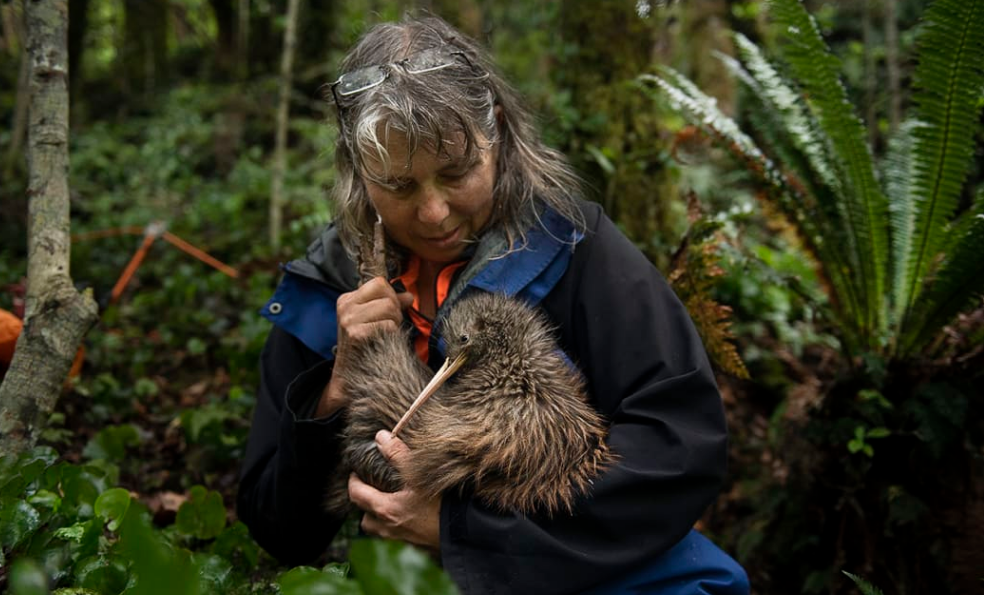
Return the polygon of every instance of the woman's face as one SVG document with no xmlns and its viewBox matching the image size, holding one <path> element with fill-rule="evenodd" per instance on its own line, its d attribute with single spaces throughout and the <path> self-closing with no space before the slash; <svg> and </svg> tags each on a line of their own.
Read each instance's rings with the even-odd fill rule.
<svg viewBox="0 0 984 595">
<path fill-rule="evenodd" d="M 391 167 L 388 172 L 381 162 L 369 156 L 366 160 L 367 174 L 379 181 L 364 180 L 368 194 L 391 239 L 425 261 L 444 263 L 457 260 L 467 246 L 466 241 L 475 237 L 488 221 L 492 211 L 497 151 L 480 135 L 476 140 L 478 148 L 471 161 L 465 158 L 463 137 L 459 142 L 447 145 L 441 155 L 422 145 L 414 154 L 407 168 L 407 140 L 398 134 L 386 147 L 389 154 Z"/>
</svg>

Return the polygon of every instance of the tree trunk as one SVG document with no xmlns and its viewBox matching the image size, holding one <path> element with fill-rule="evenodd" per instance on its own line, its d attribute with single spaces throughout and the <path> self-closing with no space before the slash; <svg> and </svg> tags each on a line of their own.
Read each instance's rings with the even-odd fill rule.
<svg viewBox="0 0 984 595">
<path fill-rule="evenodd" d="M 878 128 L 876 103 L 877 99 L 877 65 L 875 57 L 875 45 L 873 27 L 873 4 L 875 0 L 869 0 L 862 3 L 862 13 L 861 17 L 864 60 L 864 101 L 865 121 L 867 126 L 869 147 L 875 152 L 878 139 Z"/>
<path fill-rule="evenodd" d="M 249 73 L 249 43 L 250 21 L 251 14 L 250 7 L 250 0 L 239 0 L 238 4 L 237 17 L 236 55 L 237 67 L 237 75 L 239 80 L 244 80 L 248 79 Z"/>
<path fill-rule="evenodd" d="M 26 5 L 27 46 L 31 61 L 30 87 L 31 93 L 28 152 L 29 200 L 28 278 L 24 327 L 18 340 L 13 360 L 0 389 L 0 453 L 18 453 L 34 445 L 53 410 L 81 339 L 98 318 L 98 310 L 93 298 L 76 292 L 69 275 L 70 232 L 68 178 L 68 111 L 67 0 L 30 0 Z"/>
<path fill-rule="evenodd" d="M 272 249 L 276 251 L 280 249 L 283 206 L 283 180 L 286 168 L 286 151 L 289 109 L 292 85 L 293 63 L 296 41 L 297 16 L 299 0 L 289 0 L 287 11 L 280 74 L 280 94 L 276 120 L 277 124 L 271 199 L 269 207 L 269 237 Z"/>
<path fill-rule="evenodd" d="M 885 22 L 885 58 L 888 82 L 888 92 L 889 96 L 888 115 L 890 134 L 894 134 L 901 121 L 901 80 L 899 60 L 899 47 L 897 13 L 897 0 L 885 0 L 884 18 Z"/>
</svg>

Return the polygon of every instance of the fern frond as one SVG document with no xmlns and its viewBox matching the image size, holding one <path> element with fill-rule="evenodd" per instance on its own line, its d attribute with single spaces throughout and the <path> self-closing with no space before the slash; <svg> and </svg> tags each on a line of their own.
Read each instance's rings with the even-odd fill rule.
<svg viewBox="0 0 984 595">
<path fill-rule="evenodd" d="M 881 165 L 886 194 L 889 200 L 889 212 L 891 227 L 892 256 L 890 273 L 892 282 L 893 325 L 897 325 L 901 318 L 905 302 L 903 295 L 908 282 L 906 260 L 912 246 L 915 221 L 915 199 L 912 193 L 912 147 L 914 142 L 913 131 L 920 123 L 914 120 L 907 120 L 899 128 L 894 136 L 889 140 L 887 154 Z"/>
<path fill-rule="evenodd" d="M 984 191 L 978 193 L 974 208 L 956 229 L 958 238 L 953 244 L 934 279 L 922 293 L 916 303 L 910 323 L 910 331 L 902 336 L 900 355 L 909 355 L 917 352 L 929 342 L 935 335 L 961 311 L 976 301 L 976 297 L 984 292 L 984 232 Z"/>
<path fill-rule="evenodd" d="M 920 61 L 914 73 L 915 92 L 913 98 L 921 125 L 914 130 L 912 191 L 915 198 L 915 209 L 912 246 L 903 263 L 905 283 L 900 299 L 904 307 L 900 331 L 905 338 L 904 343 L 911 346 L 913 339 L 909 331 L 913 320 L 924 318 L 914 311 L 920 289 L 943 245 L 949 219 L 955 211 L 973 153 L 975 136 L 979 125 L 979 100 L 984 82 L 984 3 L 980 0 L 937 0 L 927 10 L 924 25 L 917 39 L 920 50 Z"/>
<path fill-rule="evenodd" d="M 805 156 L 813 174 L 826 186 L 841 195 L 841 184 L 835 167 L 827 151 L 829 141 L 818 128 L 816 121 L 803 105 L 801 96 L 786 79 L 762 54 L 759 48 L 742 34 L 736 33 L 733 37 L 738 51 L 749 72 L 751 79 L 757 83 L 756 89 L 764 101 L 773 107 L 780 116 L 783 128 L 789 135 L 793 143 Z"/>
<path fill-rule="evenodd" d="M 731 308 L 714 300 L 711 294 L 723 274 L 723 270 L 717 264 L 720 258 L 717 243 L 721 222 L 706 219 L 702 216 L 699 200 L 692 191 L 688 197 L 688 214 L 690 225 L 673 257 L 666 277 L 687 309 L 707 351 L 709 358 L 725 372 L 743 379 L 750 378 L 747 369 L 734 343 L 735 336 L 731 330 Z"/>
<path fill-rule="evenodd" d="M 863 595 L 883 595 L 882 591 L 864 579 L 846 571 L 841 571 L 856 584 L 861 591 Z"/>
<path fill-rule="evenodd" d="M 731 152 L 756 177 L 763 183 L 766 196 L 799 229 L 806 248 L 822 262 L 830 265 L 819 273 L 833 290 L 831 300 L 846 306 L 829 311 L 838 315 L 834 320 L 846 345 L 856 346 L 860 317 L 855 290 L 850 279 L 852 268 L 838 252 L 837 232 L 827 233 L 817 226 L 816 202 L 809 194 L 803 182 L 781 170 L 736 123 L 717 108 L 716 100 L 706 95 L 684 76 L 671 68 L 663 66 L 659 68 L 660 75 L 643 74 L 637 78 L 643 89 L 655 95 L 650 85 L 655 85 L 657 91 L 668 98 L 678 112 Z"/>
<path fill-rule="evenodd" d="M 840 184 L 827 151 L 828 141 L 810 113 L 804 109 L 797 93 L 780 72 L 763 57 L 758 47 L 743 36 L 735 34 L 735 44 L 749 69 L 723 53 L 717 57 L 752 92 L 747 106 L 749 119 L 779 163 L 791 168 L 805 187 L 807 200 L 791 203 L 795 213 L 785 213 L 806 237 L 810 248 L 825 266 L 825 273 L 835 294 L 830 297 L 845 309 L 844 316 L 857 328 L 863 327 L 856 280 L 850 272 L 859 270 L 859 264 L 853 258 L 858 252 L 851 247 L 852 238 L 843 225 L 845 201 L 840 199 Z"/>
<path fill-rule="evenodd" d="M 876 347 L 880 333 L 884 330 L 884 297 L 885 267 L 888 256 L 888 233 L 884 224 L 887 213 L 887 202 L 877 183 L 863 125 L 851 108 L 847 93 L 839 77 L 840 68 L 839 61 L 828 49 L 820 34 L 817 23 L 798 0 L 770 0 L 771 11 L 787 43 L 782 45 L 782 52 L 795 78 L 801 83 L 808 98 L 808 104 L 815 114 L 820 127 L 830 139 L 830 154 L 835 156 L 839 177 L 844 185 L 843 198 L 846 202 L 844 223 L 854 240 L 852 260 L 859 262 L 859 270 L 855 272 L 864 308 L 865 324 L 861 332 L 870 348 Z"/>
</svg>

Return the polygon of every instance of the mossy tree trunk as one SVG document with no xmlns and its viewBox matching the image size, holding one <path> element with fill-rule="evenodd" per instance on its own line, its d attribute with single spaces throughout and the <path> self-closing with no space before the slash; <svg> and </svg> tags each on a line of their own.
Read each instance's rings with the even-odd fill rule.
<svg viewBox="0 0 984 595">
<path fill-rule="evenodd" d="M 659 155 L 667 150 L 668 142 L 656 117 L 652 102 L 631 86 L 631 80 L 649 70 L 657 43 L 657 33 L 662 17 L 658 13 L 641 14 L 635 0 L 621 0 L 601 4 L 587 0 L 565 0 L 561 9 L 561 33 L 567 49 L 557 71 L 559 87 L 569 90 L 574 110 L 578 114 L 571 145 L 564 148 L 580 170 L 586 173 L 589 184 L 600 191 L 602 203 L 609 214 L 651 258 L 668 257 L 672 233 L 670 219 L 671 203 L 678 201 L 676 187 L 669 177 Z"/>
<path fill-rule="evenodd" d="M 124 0 L 125 17 L 122 61 L 125 89 L 133 98 L 148 99 L 154 91 L 164 87 L 168 74 L 168 46 L 167 42 L 168 20 L 168 0 Z"/>
<path fill-rule="evenodd" d="M 27 47 L 31 60 L 30 85 L 31 100 L 28 132 L 29 208 L 28 275 L 24 328 L 17 343 L 14 357 L 0 390 L 0 453 L 18 453 L 34 445 L 53 410 L 81 339 L 98 318 L 97 306 L 92 298 L 76 291 L 69 275 L 70 234 L 68 172 L 68 71 L 67 38 L 68 9 L 67 0 L 30 0 L 26 3 Z"/>
</svg>

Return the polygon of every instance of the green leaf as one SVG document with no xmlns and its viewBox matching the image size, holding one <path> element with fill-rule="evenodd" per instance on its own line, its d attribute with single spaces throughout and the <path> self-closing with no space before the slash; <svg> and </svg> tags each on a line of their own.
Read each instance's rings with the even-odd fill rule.
<svg viewBox="0 0 984 595">
<path fill-rule="evenodd" d="M 132 424 L 122 424 L 124 425 L 106 427 L 95 435 L 87 444 L 83 451 L 83 456 L 88 459 L 103 459 L 116 462 L 126 459 L 128 447 L 140 445 L 141 440 L 138 431 Z"/>
<path fill-rule="evenodd" d="M 868 348 L 877 347 L 884 328 L 885 297 L 884 292 L 886 265 L 889 256 L 887 226 L 888 202 L 877 183 L 871 155 L 863 125 L 854 112 L 846 90 L 840 79 L 840 61 L 830 52 L 815 21 L 799 0 L 771 0 L 770 5 L 776 29 L 786 42 L 781 45 L 781 51 L 795 77 L 800 83 L 821 128 L 829 138 L 842 187 L 834 188 L 841 194 L 843 224 L 849 232 L 850 244 L 840 248 L 848 251 L 846 261 L 859 263 L 858 269 L 851 272 L 855 278 L 864 315 L 864 323 L 861 334 Z"/>
<path fill-rule="evenodd" d="M 260 550 L 258 545 L 249 534 L 248 529 L 241 521 L 237 522 L 223 530 L 213 543 L 210 549 L 211 552 L 228 560 L 236 562 L 237 566 L 254 567 L 258 563 Z"/>
<path fill-rule="evenodd" d="M 27 538 L 31 536 L 40 526 L 40 513 L 24 500 L 6 501 L 0 511 L 0 546 L 14 549 Z"/>
<path fill-rule="evenodd" d="M 197 595 L 202 592 L 202 584 L 188 551 L 170 546 L 161 535 L 153 530 L 145 509 L 135 501 L 128 509 L 120 524 L 119 531 L 120 539 L 118 545 L 121 555 L 131 561 L 131 571 L 133 575 L 134 583 L 127 591 L 127 595 L 171 595 L 178 593 L 185 595 Z"/>
<path fill-rule="evenodd" d="M 28 559 L 18 559 L 11 565 L 10 574 L 10 595 L 48 595 L 49 591 L 48 584 L 48 579 L 43 569 L 36 561 Z"/>
<path fill-rule="evenodd" d="M 193 486 L 190 491 L 189 499 L 182 504 L 178 511 L 176 521 L 176 527 L 179 533 L 201 539 L 211 539 L 216 537 L 221 533 L 226 521 L 226 513 L 221 494 L 215 491 L 208 490 L 202 486 Z"/>
<path fill-rule="evenodd" d="M 57 512 L 61 505 L 62 498 L 59 495 L 44 489 L 40 489 L 27 499 L 32 506 L 49 509 L 53 512 Z"/>
<path fill-rule="evenodd" d="M 77 563 L 75 569 L 75 585 L 97 593 L 112 594 L 122 593 L 128 584 L 129 574 L 126 562 L 117 556 L 100 556 L 86 558 Z"/>
<path fill-rule="evenodd" d="M 128 511 L 132 499 L 128 491 L 122 488 L 113 488 L 100 494 L 95 503 L 95 514 L 100 518 L 109 523 L 108 526 L 109 530 L 116 531 L 119 527 L 121 521 Z"/>
<path fill-rule="evenodd" d="M 883 427 L 877 427 L 867 431 L 866 438 L 882 438 L 890 436 L 891 432 L 887 428 Z"/>
<path fill-rule="evenodd" d="M 230 577 L 233 572 L 233 567 L 230 562 L 217 555 L 196 553 L 193 557 L 194 562 L 198 569 L 199 577 L 203 580 L 206 587 L 206 592 L 211 593 L 224 593 L 229 592 L 230 582 Z"/>
<path fill-rule="evenodd" d="M 358 583 L 346 580 L 334 573 L 328 572 L 323 572 L 311 567 L 297 567 L 281 575 L 277 580 L 282 595 L 363 595 L 364 591 L 360 587 Z"/>
<path fill-rule="evenodd" d="M 912 162 L 912 193 L 915 198 L 912 242 L 906 260 L 899 264 L 906 281 L 898 298 L 904 307 L 900 330 L 906 334 L 914 321 L 914 311 L 919 292 L 946 240 L 949 222 L 958 204 L 974 153 L 981 109 L 979 102 L 984 81 L 984 71 L 981 67 L 981 56 L 984 51 L 984 3 L 961 0 L 935 0 L 927 10 L 916 42 L 920 49 L 919 62 L 913 75 L 917 125 L 913 133 Z M 910 340 L 907 349 L 914 347 Z"/>
<path fill-rule="evenodd" d="M 860 589 L 863 595 L 883 595 L 882 591 L 875 587 L 875 586 L 856 575 L 850 573 L 846 571 L 841 572 L 851 579 Z"/>
<path fill-rule="evenodd" d="M 856 439 L 852 439 L 852 440 L 848 442 L 848 449 L 850 453 L 854 454 L 861 450 L 864 446 L 864 441 Z"/>
<path fill-rule="evenodd" d="M 235 419 L 236 415 L 225 408 L 213 405 L 207 405 L 203 407 L 192 409 L 187 409 L 181 413 L 180 417 L 182 426 L 185 428 L 189 442 L 198 443 L 205 429 L 214 424 L 220 424 L 229 419 Z"/>
<path fill-rule="evenodd" d="M 364 539 L 353 542 L 350 551 L 350 561 L 354 575 L 366 595 L 413 595 L 426 592 L 431 595 L 452 595 L 458 592 L 450 578 L 431 560 L 429 556 L 418 549 L 400 542 L 375 539 Z"/>
</svg>

